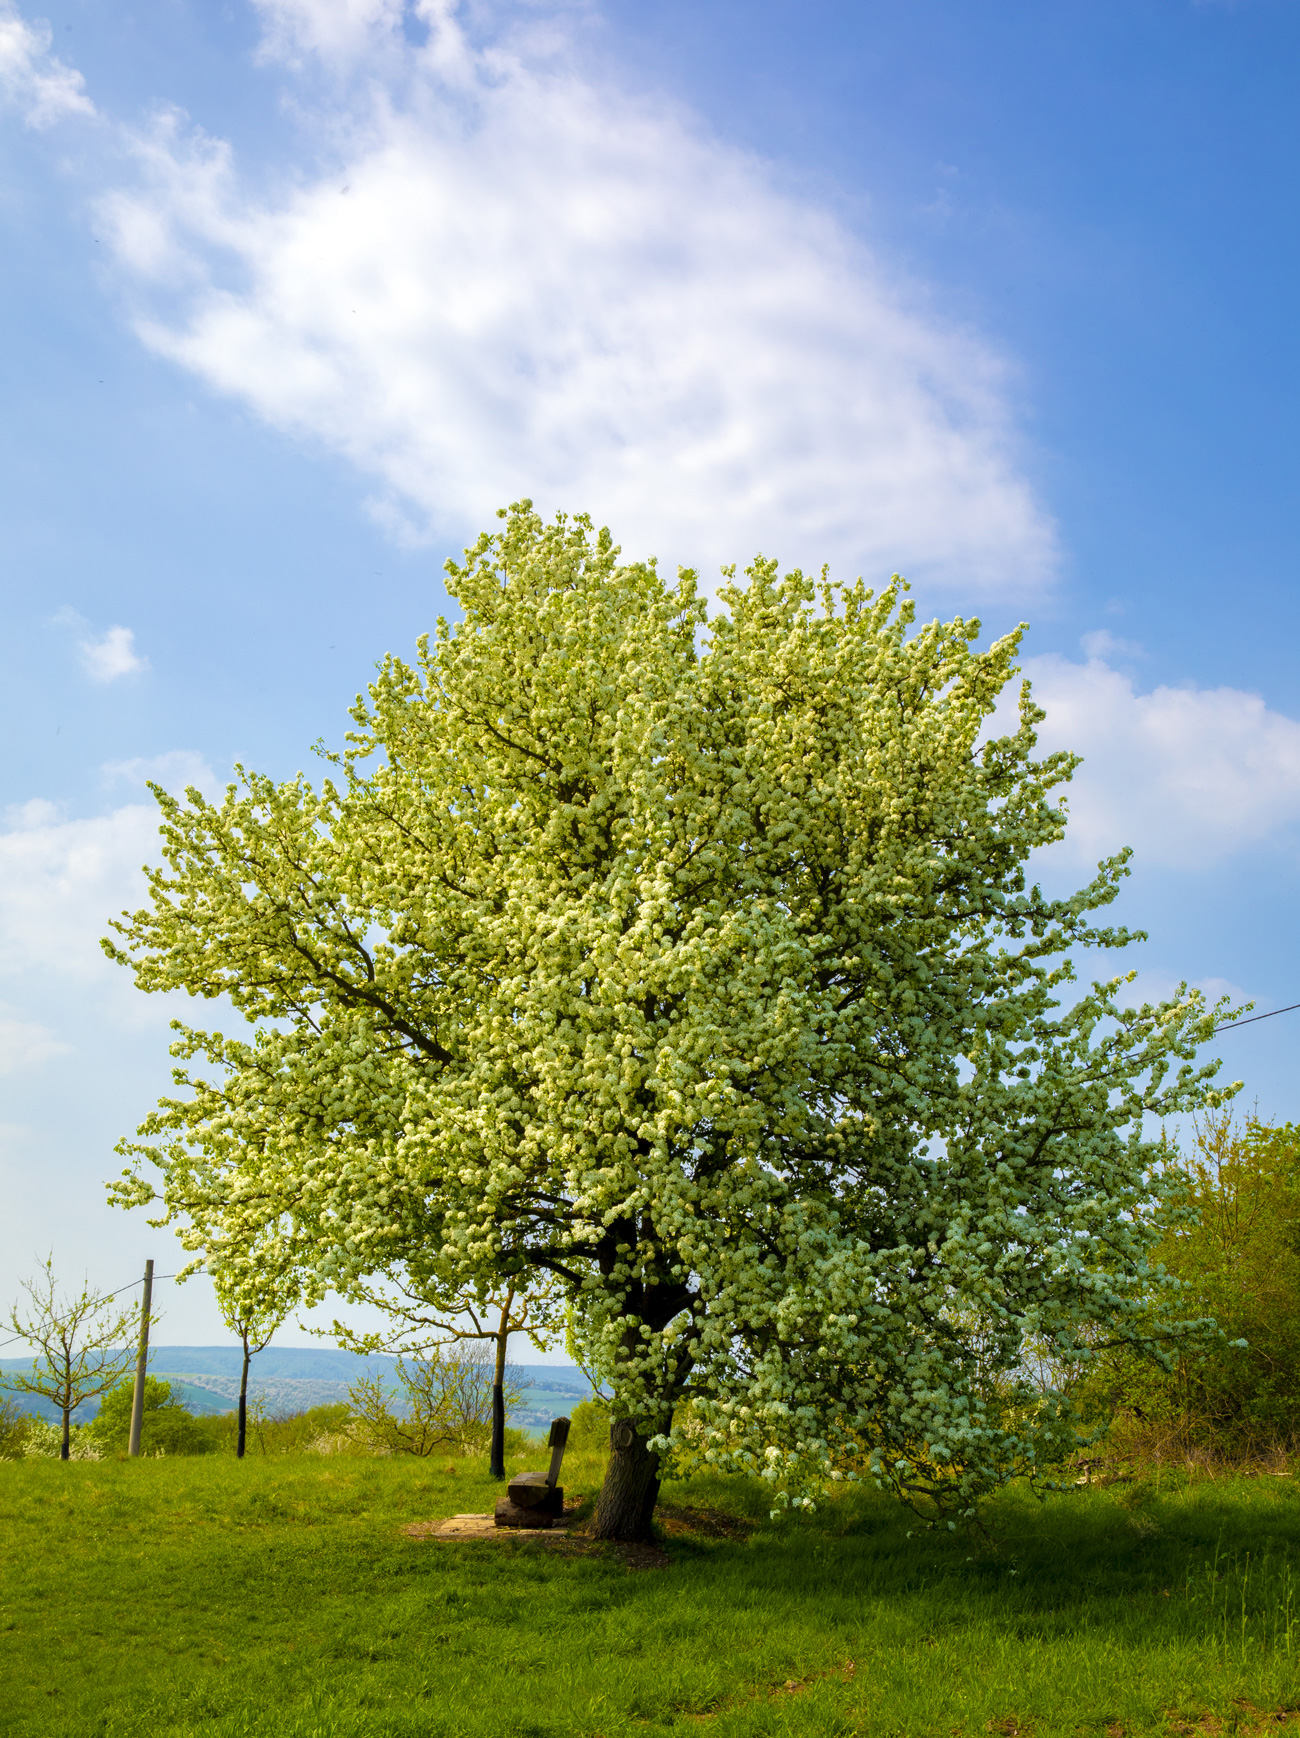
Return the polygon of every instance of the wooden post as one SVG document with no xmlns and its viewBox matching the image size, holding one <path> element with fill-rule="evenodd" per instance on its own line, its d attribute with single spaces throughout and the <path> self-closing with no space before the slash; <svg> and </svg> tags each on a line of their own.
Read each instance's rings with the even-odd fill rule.
<svg viewBox="0 0 1300 1738">
<path fill-rule="evenodd" d="M 152 1259 L 146 1260 L 137 1358 L 128 1451 L 130 1456 L 139 1456 L 140 1452 L 144 1404 L 145 1379 L 147 1368 L 148 1343 L 154 1263 Z"/>
<path fill-rule="evenodd" d="M 547 1486 L 554 1489 L 557 1485 L 570 1427 L 570 1421 L 566 1416 L 553 1421 L 548 1439 L 552 1452 L 547 1478 Z"/>
</svg>

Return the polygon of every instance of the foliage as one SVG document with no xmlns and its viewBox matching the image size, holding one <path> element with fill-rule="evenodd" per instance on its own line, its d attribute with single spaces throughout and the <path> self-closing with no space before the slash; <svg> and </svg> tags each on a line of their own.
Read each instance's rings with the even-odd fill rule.
<svg viewBox="0 0 1300 1738">
<path fill-rule="evenodd" d="M 103 1447 L 86 1425 L 70 1427 L 66 1439 L 62 1426 L 46 1419 L 33 1416 L 27 1419 L 22 1441 L 22 1454 L 24 1458 L 43 1459 L 64 1459 L 72 1461 L 97 1461 L 103 1457 Z"/>
<path fill-rule="evenodd" d="M 210 1420 L 196 1417 L 175 1398 L 169 1381 L 145 1375 L 140 1453 L 147 1456 L 204 1454 L 215 1451 L 219 1440 Z M 96 1418 L 86 1427 L 87 1435 L 103 1452 L 125 1454 L 128 1448 L 135 1380 L 129 1377 L 104 1394 Z"/>
<path fill-rule="evenodd" d="M 446 1546 L 403 1535 L 410 1521 L 487 1508 L 498 1493 L 482 1465 L 460 1461 L 454 1475 L 414 1457 L 344 1461 L 257 1457 L 237 1466 L 232 1458 L 5 1466 L 0 1483 L 5 1738 L 253 1738 L 569 1738 L 592 1733 L 649 1738 L 829 1738 L 1033 1733 L 1036 1738 L 1103 1738 L 1108 1727 L 1141 1738 L 1285 1729 L 1271 1714 L 1296 1702 L 1295 1600 L 1300 1501 L 1291 1480 L 1245 1480 L 1147 1491 L 1141 1507 L 1119 1501 L 1133 1486 L 1029 1502 L 1012 1491 L 988 1515 L 995 1545 L 918 1529 L 914 1518 L 871 1491 L 828 1504 L 812 1519 L 761 1527 L 750 1542 L 674 1532 L 670 1572 L 630 1571 L 615 1552 L 575 1558 L 538 1544 Z M 764 1517 L 771 1501 L 760 1481 L 715 1479 L 666 1488 L 666 1505 Z M 565 1485 L 590 1493 L 600 1480 L 604 1457 L 569 1457 Z"/>
<path fill-rule="evenodd" d="M 608 1449 L 612 1413 L 608 1401 L 597 1397 L 581 1401 L 571 1408 L 569 1446 L 570 1451 Z"/>
<path fill-rule="evenodd" d="M 314 1298 L 388 1272 L 484 1290 L 549 1275 L 562 1287 L 578 1359 L 608 1385 L 642 1452 L 675 1424 L 708 1432 L 711 1461 L 799 1491 L 853 1455 L 905 1494 L 957 1508 L 1035 1464 L 1046 1412 L 1065 1403 L 1018 1377 L 1027 1337 L 1046 1339 L 1063 1366 L 1084 1352 L 1093 1325 L 1146 1353 L 1190 1331 L 1150 1315 L 1152 1227 L 1138 1209 L 1160 1185 L 1142 1123 L 1216 1101 L 1192 1057 L 1216 1019 L 1196 992 L 1159 1007 L 1122 1008 L 1117 978 L 1059 1008 L 1075 948 L 1125 946 L 1129 932 L 1092 926 L 1126 871 L 1120 856 L 1068 900 L 1025 887 L 1027 858 L 1062 837 L 1070 755 L 1034 759 L 1037 711 L 1024 684 L 1011 733 L 987 737 L 988 720 L 1015 671 L 1018 633 L 977 651 L 978 622 L 914 624 L 900 581 L 879 596 L 756 561 L 710 621 L 693 572 L 670 584 L 581 518 L 544 525 L 525 501 L 448 572 L 465 619 L 421 641 L 415 665 L 388 658 L 320 788 L 243 771 L 220 804 L 158 792 L 166 866 L 151 873 L 152 905 L 125 919 L 110 950 L 144 990 L 229 998 L 256 1030 L 251 1039 L 178 1027 L 179 1084 L 123 1150 L 160 1167 L 159 1190 L 138 1168 L 115 1187 L 123 1204 L 158 1202 L 193 1246 L 262 1242 Z M 978 1354 L 960 1325 L 971 1307 L 996 1329 Z"/>
<path fill-rule="evenodd" d="M 482 1343 L 439 1345 L 424 1355 L 398 1359 L 395 1368 L 400 1397 L 386 1379 L 363 1377 L 348 1390 L 355 1419 L 352 1435 L 362 1444 L 378 1451 L 426 1456 L 447 1447 L 464 1454 L 485 1448 L 491 1433 L 494 1360 Z M 508 1365 L 504 1384 L 506 1411 L 521 1402 L 524 1392 L 515 1370 Z"/>
<path fill-rule="evenodd" d="M 23 1282 L 29 1306 L 14 1305 L 6 1318 L 14 1333 L 39 1349 L 30 1373 L 12 1372 L 5 1378 L 9 1388 L 50 1400 L 62 1413 L 62 1459 L 71 1455 L 72 1414 L 87 1401 L 99 1397 L 115 1384 L 134 1360 L 134 1353 L 120 1343 L 137 1325 L 135 1311 L 113 1308 L 111 1296 L 85 1286 L 76 1297 L 59 1296 L 50 1254 L 45 1261 L 39 1278 Z"/>
<path fill-rule="evenodd" d="M 248 1406 L 248 1446 L 259 1456 L 281 1457 L 309 1452 L 360 1452 L 349 1435 L 354 1415 L 345 1403 L 326 1404 L 299 1412 L 272 1416 L 256 1401 Z M 237 1446 L 237 1415 L 232 1412 L 218 1415 L 209 1421 L 220 1452 L 235 1453 Z"/>
<path fill-rule="evenodd" d="M 29 1420 L 14 1397 L 7 1395 L 0 1388 L 0 1459 L 17 1459 L 22 1457 L 29 1429 Z"/>
<path fill-rule="evenodd" d="M 1168 1191 L 1155 1257 L 1185 1285 L 1185 1308 L 1216 1320 L 1221 1334 L 1211 1345 L 1181 1350 L 1169 1371 L 1133 1359 L 1123 1348 L 1102 1355 L 1084 1393 L 1101 1416 L 1123 1415 L 1122 1440 L 1181 1453 L 1193 1448 L 1247 1456 L 1296 1437 L 1300 1406 L 1300 1130 L 1293 1125 L 1275 1126 L 1249 1116 L 1240 1127 L 1225 1113 L 1199 1122 L 1190 1154 L 1171 1149 L 1167 1172 Z"/>
<path fill-rule="evenodd" d="M 336 1319 L 332 1327 L 337 1343 L 362 1353 L 381 1350 L 420 1357 L 437 1348 L 466 1344 L 492 1349 L 493 1368 L 489 1428 L 489 1448 L 493 1477 L 504 1478 L 504 1456 L 507 1451 L 506 1394 L 509 1342 L 512 1335 L 524 1331 L 538 1349 L 545 1352 L 560 1327 L 559 1289 L 550 1275 L 526 1292 L 513 1281 L 494 1291 L 484 1283 L 459 1287 L 447 1276 L 446 1263 L 414 1283 L 409 1275 L 385 1275 L 385 1283 L 376 1287 L 359 1280 L 351 1289 L 353 1298 L 385 1313 L 390 1321 L 387 1333 L 357 1332 Z M 497 1408 L 494 1395 L 500 1385 L 502 1406 Z"/>
</svg>

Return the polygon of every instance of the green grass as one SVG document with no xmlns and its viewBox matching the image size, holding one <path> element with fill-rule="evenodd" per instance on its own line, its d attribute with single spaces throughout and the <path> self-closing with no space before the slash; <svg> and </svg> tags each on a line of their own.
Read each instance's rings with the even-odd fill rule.
<svg viewBox="0 0 1300 1738">
<path fill-rule="evenodd" d="M 995 1507 L 991 1543 L 927 1530 L 878 1494 L 852 1493 L 807 1521 L 761 1526 L 743 1541 L 672 1539 L 673 1568 L 630 1571 L 612 1557 L 559 1558 L 537 1543 L 446 1545 L 403 1537 L 403 1523 L 489 1507 L 498 1490 L 472 1465 L 379 1460 L 209 1457 L 189 1460 L 0 1463 L 0 1727 L 6 1738 L 264 1738 L 540 1738 L 551 1735 L 948 1734 L 1031 1729 L 1036 1735 L 1162 1732 L 1213 1714 L 1232 1726 L 1300 1702 L 1300 1492 L 1289 1478 L 1071 1494 L 1042 1505 L 1012 1491 Z M 699 1482 L 666 1490 L 669 1500 L 765 1514 L 761 1488 Z M 570 1456 L 568 1488 L 595 1489 L 597 1460 Z"/>
</svg>

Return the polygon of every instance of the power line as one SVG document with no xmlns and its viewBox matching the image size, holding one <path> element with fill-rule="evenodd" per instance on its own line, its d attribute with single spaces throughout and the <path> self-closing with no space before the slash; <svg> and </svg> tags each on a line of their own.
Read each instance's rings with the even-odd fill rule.
<svg viewBox="0 0 1300 1738">
<path fill-rule="evenodd" d="M 109 1294 L 104 1294 L 103 1301 L 107 1301 L 123 1292 L 134 1289 L 143 1283 L 143 1279 L 137 1279 Z M 25 1340 L 25 1336 L 20 1334 L 11 1337 L 4 1341 L 0 1342 L 0 1348 Z M 164 1276 L 154 1276 L 158 1279 L 168 1279 L 176 1277 L 176 1275 L 168 1275 Z"/>
<path fill-rule="evenodd" d="M 1300 1002 L 1265 1014 L 1248 1017 L 1247 1019 L 1220 1026 L 1213 1029 L 1215 1033 L 1274 1017 L 1287 1012 L 1300 1009 Z"/>
</svg>

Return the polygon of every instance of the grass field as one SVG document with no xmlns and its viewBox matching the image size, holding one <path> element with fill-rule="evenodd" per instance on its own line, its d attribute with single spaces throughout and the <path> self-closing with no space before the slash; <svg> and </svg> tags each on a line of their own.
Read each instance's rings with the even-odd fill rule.
<svg viewBox="0 0 1300 1738">
<path fill-rule="evenodd" d="M 672 1504 L 729 1509 L 761 1523 L 742 1537 L 670 1536 L 670 1569 L 630 1569 L 612 1553 L 567 1558 L 536 1542 L 445 1544 L 404 1535 L 407 1523 L 489 1508 L 498 1490 L 473 1467 L 390 1460 L 208 1457 L 186 1460 L 0 1463 L 0 1727 L 6 1738 L 254 1738 L 445 1738 L 707 1734 L 1057 1734 L 1274 1729 L 1300 1699 L 1300 1488 L 1288 1478 L 1077 1492 L 1042 1505 L 1012 1491 L 994 1508 L 989 1541 L 925 1530 L 881 1495 L 852 1493 L 807 1520 L 768 1526 L 762 1490 L 732 1483 L 669 1486 Z M 569 1490 L 595 1490 L 599 1461 L 569 1457 Z"/>
</svg>

